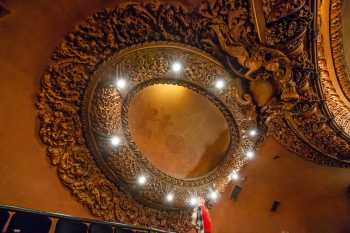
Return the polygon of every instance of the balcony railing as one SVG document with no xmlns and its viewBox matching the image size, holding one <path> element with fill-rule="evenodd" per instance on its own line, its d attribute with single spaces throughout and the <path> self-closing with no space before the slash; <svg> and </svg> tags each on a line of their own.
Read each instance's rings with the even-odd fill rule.
<svg viewBox="0 0 350 233">
<path fill-rule="evenodd" d="M 5 205 L 0 205 L 0 232 L 5 233 L 174 233 L 172 232 L 151 228 L 141 227 L 118 223 L 81 218 L 74 217 L 58 213 L 54 213 L 38 211 Z"/>
</svg>

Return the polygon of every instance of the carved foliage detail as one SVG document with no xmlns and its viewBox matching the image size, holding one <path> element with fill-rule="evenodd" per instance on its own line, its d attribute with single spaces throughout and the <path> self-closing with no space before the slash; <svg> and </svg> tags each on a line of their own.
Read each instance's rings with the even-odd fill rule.
<svg viewBox="0 0 350 233">
<path fill-rule="evenodd" d="M 76 27 L 74 31 L 68 34 L 65 39 L 57 48 L 53 55 L 53 61 L 41 79 L 41 88 L 37 104 L 40 122 L 40 137 L 47 146 L 47 153 L 53 165 L 57 167 L 58 174 L 63 183 L 68 187 L 78 200 L 90 209 L 93 214 L 107 220 L 115 220 L 127 223 L 143 225 L 174 230 L 178 232 L 186 232 L 190 227 L 190 214 L 185 211 L 163 211 L 143 206 L 106 179 L 104 175 L 100 173 L 86 145 L 82 130 L 81 107 L 84 93 L 90 80 L 91 75 L 96 69 L 98 65 L 117 51 L 138 43 L 150 41 L 175 41 L 185 43 L 204 50 L 210 53 L 218 59 L 225 63 L 226 58 L 217 45 L 215 33 L 209 26 L 213 24 L 214 18 L 227 23 L 228 19 L 232 26 L 246 32 L 241 34 L 249 36 L 254 39 L 253 25 L 247 20 L 244 26 L 236 23 L 240 13 L 249 14 L 249 7 L 247 1 L 236 0 L 234 1 L 217 1 L 213 3 L 204 2 L 192 11 L 189 11 L 181 5 L 152 3 L 130 3 L 111 10 L 104 10 L 93 15 Z M 94 113 L 103 116 L 102 109 L 95 109 Z M 95 127 L 103 129 L 107 125 L 96 125 Z M 235 12 L 234 16 L 229 16 L 229 12 Z M 242 29 L 249 25 L 249 30 Z"/>
<path fill-rule="evenodd" d="M 304 42 L 307 36 L 306 32 L 313 19 L 306 1 L 302 1 L 301 5 L 297 6 L 297 1 L 282 1 L 266 0 L 264 3 L 265 14 L 271 12 L 271 17 L 267 26 L 269 30 L 268 44 L 275 48 L 284 50 L 288 55 L 292 63 L 293 79 L 296 84 L 296 89 L 300 97 L 294 104 L 282 103 L 276 100 L 272 101 L 268 105 L 261 109 L 262 119 L 268 128 L 268 133 L 274 136 L 279 142 L 306 159 L 314 161 L 323 165 L 345 167 L 349 167 L 350 144 L 332 125 L 333 118 L 324 110 L 322 98 L 322 94 L 330 93 L 329 87 L 321 91 L 325 92 L 320 94 L 318 87 L 318 81 L 312 63 L 312 51 L 310 47 L 306 47 Z M 337 110 L 335 118 L 343 118 L 345 115 Z M 318 56 L 318 62 L 322 64 L 325 60 Z M 333 101 L 333 96 L 328 96 L 326 101 Z M 321 66 L 321 80 L 325 73 Z M 281 11 L 274 13 L 272 13 L 280 8 Z M 338 110 L 341 103 L 337 102 Z M 288 30 L 295 26 L 295 30 Z M 278 15 L 278 19 L 272 17 Z M 272 28 L 277 34 L 273 34 Z"/>
<path fill-rule="evenodd" d="M 41 88 L 37 104 L 40 122 L 40 137 L 47 146 L 47 153 L 61 180 L 83 204 L 89 208 L 93 214 L 107 220 L 115 220 L 127 223 L 145 225 L 174 230 L 178 232 L 186 232 L 190 225 L 189 213 L 185 211 L 163 211 L 143 206 L 106 179 L 100 172 L 86 147 L 83 135 L 80 115 L 83 96 L 91 77 L 98 65 L 117 51 L 135 44 L 152 41 L 174 41 L 188 44 L 208 52 L 232 69 L 236 74 L 248 79 L 263 78 L 271 79 L 277 86 L 280 96 L 272 100 L 261 112 L 270 132 L 283 144 L 308 159 L 324 164 L 335 166 L 348 166 L 339 159 L 331 158 L 319 151 L 307 138 L 312 138 L 313 131 L 306 131 L 307 137 L 303 137 L 302 124 L 293 125 L 293 121 L 305 120 L 299 116 L 308 117 L 309 105 L 317 99 L 314 91 L 309 57 L 302 44 L 308 26 L 312 19 L 309 8 L 301 1 L 302 7 L 297 6 L 298 1 L 264 1 L 264 13 L 272 17 L 267 18 L 269 34 L 267 44 L 275 49 L 260 47 L 251 21 L 249 1 L 241 0 L 233 0 L 225 1 L 219 0 L 212 3 L 204 2 L 191 11 L 178 4 L 142 3 L 130 3 L 111 10 L 104 10 L 93 15 L 74 29 L 57 48 L 53 55 L 53 62 L 41 79 Z M 313 130 L 320 123 L 319 119 L 310 117 L 316 121 L 309 122 Z M 242 104 L 249 103 L 249 97 L 241 99 Z M 287 113 L 295 111 L 297 116 L 290 117 Z M 95 114 L 101 114 L 101 109 L 95 109 Z M 277 50 L 284 50 L 289 57 L 282 53 Z M 106 125 L 95 126 L 103 129 Z M 326 138 L 335 135 L 325 134 Z"/>
<path fill-rule="evenodd" d="M 238 79 L 232 80 L 232 78 L 217 61 L 214 62 L 213 58 L 199 50 L 182 44 L 165 42 L 144 44 L 123 50 L 113 56 L 98 68 L 97 72 L 93 75 L 89 90 L 87 91 L 84 103 L 86 113 L 84 117 L 85 121 L 97 125 L 108 125 L 107 130 L 94 128 L 93 133 L 89 126 L 84 124 L 90 147 L 94 152 L 94 156 L 98 161 L 105 160 L 107 167 L 102 169 L 116 184 L 121 184 L 138 198 L 152 205 L 165 207 L 163 203 L 163 198 L 170 190 L 176 194 L 176 198 L 168 208 L 186 208 L 189 192 L 205 197 L 207 192 L 214 184 L 218 191 L 223 191 L 217 187 L 224 187 L 228 182 L 227 177 L 234 169 L 238 169 L 245 164 L 244 155 L 245 148 L 255 147 L 255 141 L 247 137 L 240 137 L 241 132 L 246 132 L 251 128 L 256 126 L 256 119 L 255 106 L 250 98 L 246 98 L 243 103 L 239 93 L 244 92 Z M 213 103 L 223 115 L 229 127 L 230 145 L 226 152 L 226 156 L 215 169 L 200 177 L 189 179 L 180 179 L 169 175 L 161 171 L 151 163 L 134 142 L 129 128 L 128 117 L 129 105 L 134 97 L 145 88 L 157 84 L 165 84 L 183 86 L 201 95 Z M 108 84 L 113 82 L 108 67 L 115 67 L 119 70 L 124 70 L 122 75 L 128 77 L 128 91 L 115 89 Z M 123 136 L 124 145 L 117 149 L 108 149 L 109 136 L 114 132 Z M 149 182 L 142 188 L 142 192 L 133 190 L 135 176 L 141 173 L 145 173 Z M 185 62 L 182 70 L 181 79 L 171 72 L 170 63 L 175 58 Z M 212 89 L 213 85 L 218 76 L 226 82 L 225 88 L 219 92 Z M 94 112 L 90 113 L 89 109 L 94 109 L 95 103 L 100 103 L 103 108 L 103 114 L 96 115 Z M 120 93 L 120 99 L 113 98 L 117 92 Z M 94 85 L 102 88 L 93 89 Z"/>
<path fill-rule="evenodd" d="M 263 0 L 263 9 L 265 17 L 266 23 L 266 40 L 268 45 L 282 50 L 288 53 L 293 52 L 293 53 L 297 52 L 300 53 L 304 42 L 304 37 L 312 19 L 311 9 L 310 9 L 305 0 L 289 0 L 285 1 L 277 0 Z"/>
</svg>

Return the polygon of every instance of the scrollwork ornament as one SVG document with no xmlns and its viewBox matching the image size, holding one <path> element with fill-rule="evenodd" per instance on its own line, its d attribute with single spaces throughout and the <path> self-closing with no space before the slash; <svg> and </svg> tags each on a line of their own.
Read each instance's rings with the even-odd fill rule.
<svg viewBox="0 0 350 233">
<path fill-rule="evenodd" d="M 132 47 L 121 51 L 113 56 L 100 66 L 93 76 L 86 94 L 83 109 L 84 128 L 87 133 L 86 137 L 96 159 L 101 165 L 102 169 L 111 180 L 133 193 L 135 197 L 151 205 L 162 207 L 164 197 L 170 190 L 176 194 L 176 200 L 167 208 L 186 208 L 189 194 L 193 193 L 205 197 L 207 192 L 214 187 L 224 187 L 228 181 L 227 177 L 233 169 L 237 169 L 245 163 L 244 158 L 245 148 L 254 148 L 254 140 L 250 140 L 241 136 L 241 132 L 246 132 L 256 125 L 256 118 L 255 107 L 251 99 L 246 95 L 244 101 L 240 96 L 242 88 L 238 79 L 234 80 L 223 68 L 220 64 L 208 55 L 197 49 L 172 42 L 155 42 Z M 129 130 L 128 115 L 129 106 L 135 96 L 145 88 L 156 84 L 174 85 L 181 86 L 193 91 L 205 97 L 214 104 L 223 115 L 228 125 L 231 140 L 224 159 L 214 170 L 199 178 L 179 179 L 171 176 L 154 167 L 138 148 Z M 123 70 L 121 76 L 128 77 L 128 90 L 118 90 L 110 78 L 110 67 L 114 67 L 118 70 Z M 108 149 L 108 138 L 114 133 L 122 136 L 127 144 L 115 149 Z M 142 173 L 147 175 L 149 183 L 142 188 L 142 192 L 133 189 L 136 177 Z M 184 62 L 181 78 L 172 73 L 170 63 L 175 58 Z M 222 91 L 215 90 L 214 83 L 219 78 L 225 80 L 226 86 Z M 96 103 L 102 103 L 103 114 L 97 114 L 88 110 L 93 109 Z M 109 122 L 107 129 L 90 127 L 96 125 L 104 125 Z M 109 106 L 105 108 L 105 100 L 113 100 Z M 120 96 L 119 100 L 112 97 Z"/>
<path fill-rule="evenodd" d="M 190 10 L 177 3 L 160 3 L 156 1 L 149 3 L 127 3 L 112 9 L 106 9 L 91 16 L 69 33 L 57 48 L 52 57 L 52 62 L 41 79 L 41 87 L 37 103 L 38 115 L 40 122 L 40 137 L 47 147 L 47 154 L 63 183 L 81 203 L 88 207 L 94 215 L 106 220 L 112 220 L 173 230 L 179 232 L 186 232 L 190 227 L 190 216 L 187 210 L 166 211 L 142 205 L 123 189 L 112 182 L 100 171 L 88 148 L 83 129 L 82 110 L 83 100 L 92 76 L 99 66 L 117 52 L 145 42 L 164 41 L 186 44 L 206 52 L 210 54 L 234 74 L 249 82 L 256 80 L 267 80 L 274 85 L 274 96 L 260 108 L 260 119 L 268 127 L 267 132 L 272 135 L 283 145 L 305 158 L 325 165 L 347 167 L 349 159 L 344 151 L 348 151 L 347 141 L 341 141 L 329 127 L 329 118 L 318 110 L 322 103 L 315 87 L 316 83 L 310 55 L 303 43 L 312 17 L 309 7 L 305 1 L 264 1 L 264 12 L 271 35 L 264 46 L 259 41 L 253 24 L 249 1 L 239 0 L 205 2 Z M 103 124 L 94 124 L 94 129 L 108 135 L 121 126 L 115 125 L 111 128 L 115 119 L 104 115 L 104 109 L 119 109 L 109 103 L 113 100 L 117 100 L 121 97 L 107 86 L 100 86 L 99 108 L 93 109 L 94 115 L 104 119 Z M 252 97 L 246 93 L 241 93 L 236 87 L 229 87 L 228 92 L 232 95 L 219 96 L 220 101 L 227 103 L 235 102 L 241 111 L 235 114 L 249 115 L 254 123 L 256 115 Z M 138 168 L 133 161 L 128 161 L 130 176 L 136 174 Z M 127 147 L 120 147 L 116 153 L 131 157 L 130 152 Z M 320 142 L 327 144 L 332 143 L 338 146 L 332 147 L 333 152 L 321 147 Z M 113 155 L 108 163 L 121 163 L 126 161 Z M 279 32 L 282 27 L 281 23 L 289 22 L 290 30 Z M 143 80 L 142 76 L 131 74 L 135 81 Z M 154 188 L 163 187 L 156 182 Z M 312 142 L 314 135 L 318 142 Z M 332 141 L 323 141 L 329 137 Z M 245 164 L 240 161 L 237 166 Z M 203 78 L 203 82 L 210 79 Z"/>
<path fill-rule="evenodd" d="M 106 220 L 114 220 L 134 224 L 150 226 L 182 232 L 186 232 L 190 227 L 190 215 L 187 210 L 173 211 L 165 211 L 145 206 L 137 202 L 131 196 L 111 182 L 102 174 L 86 145 L 82 127 L 81 108 L 84 94 L 88 86 L 92 74 L 97 68 L 99 64 L 107 59 L 117 51 L 139 43 L 156 41 L 174 41 L 194 46 L 211 54 L 224 64 L 227 60 L 216 44 L 216 34 L 210 30 L 202 30 L 213 23 L 213 19 L 227 19 L 229 14 L 244 12 L 249 15 L 249 4 L 245 1 L 240 1 L 239 5 L 231 1 L 217 1 L 211 3 L 205 2 L 191 11 L 179 4 L 162 4 L 158 2 L 146 3 L 127 3 L 114 9 L 104 10 L 93 15 L 74 29 L 57 48 L 52 57 L 52 62 L 41 79 L 41 88 L 38 97 L 37 105 L 40 122 L 40 137 L 47 146 L 47 153 L 52 163 L 57 169 L 58 174 L 63 183 L 83 205 L 87 206 L 94 215 Z M 248 30 L 243 29 L 244 35 L 254 40 L 254 31 L 253 24 L 249 22 L 248 16 L 244 25 L 250 25 Z M 110 107 L 106 105 L 100 109 L 94 109 L 95 114 L 103 118 L 103 108 Z M 249 98 L 245 97 L 240 101 L 248 109 Z M 108 124 L 93 126 L 99 130 L 109 128 Z M 230 22 L 234 22 L 235 17 L 231 17 Z M 106 118 L 106 122 L 114 120 Z M 101 106 L 106 102 L 102 100 Z M 251 113 L 255 111 L 246 110 Z"/>
</svg>

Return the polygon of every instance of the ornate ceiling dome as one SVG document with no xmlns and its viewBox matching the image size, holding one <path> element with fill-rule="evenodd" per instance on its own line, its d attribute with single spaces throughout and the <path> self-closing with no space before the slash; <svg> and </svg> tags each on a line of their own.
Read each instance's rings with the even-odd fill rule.
<svg viewBox="0 0 350 233">
<path fill-rule="evenodd" d="M 127 4 L 112 10 L 108 10 L 95 14 L 69 34 L 54 53 L 53 62 L 42 79 L 38 106 L 41 123 L 40 134 L 44 143 L 48 145 L 48 156 L 57 168 L 60 179 L 84 205 L 88 206 L 92 213 L 105 219 L 169 229 L 184 232 L 188 230 L 190 223 L 189 204 L 200 197 L 210 200 L 210 194 L 218 194 L 229 180 L 229 175 L 244 165 L 246 160 L 253 155 L 256 137 L 248 135 L 249 130 L 256 127 L 256 112 L 254 103 L 237 73 L 227 68 L 227 62 L 234 66 L 237 62 L 229 60 L 219 47 L 214 48 L 216 31 L 205 32 L 209 22 L 214 22 L 208 14 L 210 5 L 204 4 L 190 12 L 179 5 L 157 4 Z M 217 3 L 217 11 L 237 8 L 247 13 L 248 4 L 242 3 L 234 6 L 227 3 Z M 246 36 L 255 37 L 253 32 L 245 32 Z M 252 27 L 248 20 L 242 27 Z"/>
<path fill-rule="evenodd" d="M 238 170 L 244 163 L 246 151 L 254 150 L 254 141 L 248 134 L 249 130 L 256 128 L 255 109 L 252 101 L 240 99 L 239 95 L 242 91 L 239 80 L 228 74 L 220 63 L 199 50 L 179 44 L 167 43 L 153 43 L 122 50 L 99 66 L 93 76 L 87 89 L 83 111 L 86 135 L 89 147 L 101 170 L 115 183 L 122 186 L 144 202 L 163 208 L 187 207 L 191 197 L 196 196 L 207 198 L 209 190 L 222 190 L 233 170 Z M 168 193 L 174 195 L 174 201 L 167 204 L 165 199 Z M 117 145 L 111 145 L 112 139 L 120 141 Z M 138 184 L 140 178 L 144 179 L 144 184 Z"/>
<path fill-rule="evenodd" d="M 254 128 L 257 122 L 267 135 L 271 135 L 288 149 L 307 159 L 323 165 L 345 167 L 349 166 L 350 145 L 348 136 L 346 74 L 343 63 L 338 63 L 339 42 L 335 35 L 339 27 L 331 24 L 331 37 L 327 34 L 330 28 L 322 22 L 329 9 L 336 10 L 340 3 L 336 1 L 330 6 L 328 0 L 316 5 L 306 1 L 283 1 L 235 0 L 204 2 L 190 10 L 177 3 L 127 3 L 110 10 L 104 10 L 93 15 L 70 32 L 54 53 L 53 60 L 42 79 L 38 103 L 40 123 L 40 136 L 48 148 L 48 155 L 55 166 L 62 181 L 83 204 L 89 207 L 93 214 L 106 219 L 170 229 L 180 232 L 186 232 L 190 226 L 189 215 L 186 202 L 193 197 L 208 198 L 208 192 L 222 190 L 230 173 L 243 166 L 252 153 L 256 138 L 248 136 L 248 130 Z M 321 29 L 317 45 L 312 43 L 315 34 L 307 32 L 315 27 L 316 8 L 319 13 L 318 25 Z M 321 75 L 319 79 L 315 69 L 319 66 Z M 164 199 L 171 199 L 171 203 L 164 203 Z M 330 16 L 340 19 L 335 13 Z"/>
<path fill-rule="evenodd" d="M 268 133 L 272 135 L 283 145 L 300 156 L 323 165 L 349 167 L 350 143 L 346 130 L 348 122 L 347 117 L 349 111 L 345 107 L 344 103 L 345 98 L 338 98 L 340 93 L 336 91 L 335 83 L 325 78 L 329 73 L 326 68 L 325 53 L 329 59 L 334 52 L 323 50 L 329 46 L 320 47 L 323 39 L 329 40 L 328 21 L 332 24 L 339 24 L 340 20 L 339 15 L 330 14 L 335 20 L 329 19 L 330 1 L 320 1 L 313 4 L 308 1 L 263 1 L 261 12 L 257 7 L 260 1 L 253 1 L 256 23 L 260 41 L 283 52 L 289 58 L 292 68 L 292 78 L 295 83 L 287 89 L 294 90 L 299 94 L 294 100 L 283 103 L 278 101 L 265 105 L 261 110 Z M 316 16 L 322 24 L 326 31 L 317 29 Z M 332 9 L 339 7 L 340 1 L 334 2 Z M 333 35 L 334 40 L 340 40 L 341 36 Z M 314 41 L 315 36 L 318 36 L 318 46 Z M 315 72 L 319 66 L 320 76 Z M 342 44 L 337 41 L 336 46 Z M 311 33 L 306 33 L 309 29 Z M 322 33 L 313 33 L 318 31 Z"/>
<path fill-rule="evenodd" d="M 337 148 L 333 148 L 328 153 L 333 156 L 349 163 L 350 147 L 350 81 L 346 59 L 343 43 L 347 46 L 346 38 L 343 37 L 343 23 L 346 19 L 345 13 L 343 17 L 343 10 L 346 10 L 341 1 L 320 1 L 317 6 L 317 12 L 318 16 L 317 29 L 319 32 L 315 48 L 317 52 L 317 64 L 319 71 L 319 91 L 324 101 L 323 107 L 325 116 L 324 121 L 327 121 L 335 133 L 332 140 L 332 144 L 336 144 Z"/>
<path fill-rule="evenodd" d="M 345 12 L 350 9 L 348 6 L 344 7 L 342 1 L 326 1 L 319 5 L 319 18 L 318 27 L 321 33 L 319 35 L 317 43 L 318 55 L 318 64 L 320 68 L 320 75 L 323 94 L 330 115 L 333 119 L 333 124 L 346 138 L 350 139 L 350 78 L 346 58 L 350 52 L 345 53 L 344 47 L 349 46 L 346 38 L 343 37 L 343 24 L 347 20 Z"/>
</svg>

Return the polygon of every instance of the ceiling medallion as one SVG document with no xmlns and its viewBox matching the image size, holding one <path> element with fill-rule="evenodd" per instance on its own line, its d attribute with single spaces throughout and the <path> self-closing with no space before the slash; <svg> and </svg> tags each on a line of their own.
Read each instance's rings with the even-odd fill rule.
<svg viewBox="0 0 350 233">
<path fill-rule="evenodd" d="M 113 9 L 105 9 L 92 15 L 85 20 L 66 36 L 53 53 L 51 63 L 41 78 L 41 85 L 37 100 L 38 116 L 40 124 L 39 135 L 47 150 L 47 155 L 57 174 L 62 183 L 82 205 L 88 208 L 94 216 L 106 220 L 153 227 L 179 232 L 188 232 L 191 227 L 191 217 L 189 209 L 171 210 L 166 211 L 148 206 L 137 200 L 131 195 L 132 185 L 123 191 L 122 183 L 106 177 L 107 173 L 93 154 L 92 146 L 87 144 L 86 115 L 87 111 L 83 111 L 84 94 L 88 92 L 87 87 L 93 85 L 92 75 L 101 65 L 105 61 L 117 52 L 140 43 L 159 41 L 174 41 L 193 46 L 209 53 L 217 59 L 226 64 L 227 56 L 217 44 L 217 35 L 212 29 L 212 25 L 222 21 L 225 30 L 234 36 L 233 43 L 243 40 L 252 42 L 254 48 L 256 39 L 251 18 L 249 2 L 243 1 L 233 5 L 230 1 L 203 2 L 194 8 L 188 9 L 181 4 L 174 2 L 170 4 L 153 1 L 148 3 L 140 2 L 132 2 L 119 5 Z M 255 108 L 246 90 L 242 90 L 238 80 L 232 79 L 231 85 L 237 84 L 237 89 L 232 91 L 230 97 L 233 101 L 237 101 L 237 111 L 242 111 L 245 120 L 250 116 L 255 119 Z M 115 119 L 109 119 L 104 109 L 114 104 L 122 102 L 104 100 L 100 98 L 99 108 L 94 110 L 107 119 L 102 125 L 93 125 L 101 131 L 115 126 Z M 131 135 L 141 150 L 156 168 L 169 174 L 173 174 L 168 168 L 159 166 L 144 150 L 133 131 L 132 114 L 134 104 L 129 109 Z M 125 143 L 123 138 L 112 136 L 106 143 L 104 150 L 121 149 L 118 145 Z M 151 184 L 149 178 L 146 174 L 137 177 L 133 177 L 134 187 L 141 188 Z M 202 98 L 209 102 L 208 106 L 214 106 L 219 119 L 227 125 L 226 120 L 222 120 L 223 115 L 207 98 L 187 88 L 183 87 L 187 91 Z M 175 208 L 178 197 L 176 193 L 169 193 L 164 197 L 167 201 L 172 200 Z M 118 88 L 128 90 L 129 84 L 123 79 L 119 79 L 116 84 Z M 216 80 L 213 90 L 228 86 L 221 80 Z M 171 71 L 183 70 L 181 64 L 174 63 Z M 146 87 L 143 91 L 138 93 L 133 100 L 137 103 L 139 95 L 147 93 Z M 192 177 L 197 177 L 204 173 L 197 171 Z M 172 141 L 178 144 L 182 141 L 175 137 Z M 118 96 L 110 95 L 111 100 L 118 100 Z M 235 118 L 236 124 L 240 127 L 241 123 L 239 119 Z M 231 178 L 236 179 L 239 175 L 234 173 Z M 214 169 L 210 167 L 201 171 L 210 171 Z M 180 178 L 182 173 L 178 173 L 174 176 Z M 217 192 L 210 192 L 213 198 Z M 148 73 L 147 69 L 139 78 Z M 173 150 L 181 147 L 170 146 Z M 106 93 L 114 89 L 105 89 Z M 115 75 L 115 67 L 111 67 Z M 201 131 L 195 131 L 200 136 Z M 226 149 L 226 144 L 220 147 Z M 120 107 L 113 110 L 119 111 Z M 148 88 L 158 87 L 154 85 Z M 191 144 L 187 143 L 189 149 Z M 252 153 L 246 155 L 250 157 Z M 239 18 L 234 17 L 238 14 Z"/>
<path fill-rule="evenodd" d="M 127 48 L 117 53 L 98 67 L 92 77 L 85 95 L 83 109 L 83 121 L 86 138 L 90 149 L 100 169 L 112 182 L 144 203 L 159 208 L 186 208 L 191 197 L 195 196 L 208 199 L 208 191 L 215 190 L 221 191 L 228 182 L 230 174 L 245 164 L 245 154 L 255 147 L 255 139 L 246 135 L 250 129 L 256 128 L 255 108 L 250 98 L 241 99 L 242 89 L 239 79 L 232 77 L 219 62 L 200 50 L 177 43 L 151 43 Z M 166 196 L 172 194 L 171 203 L 166 203 Z"/>
</svg>

